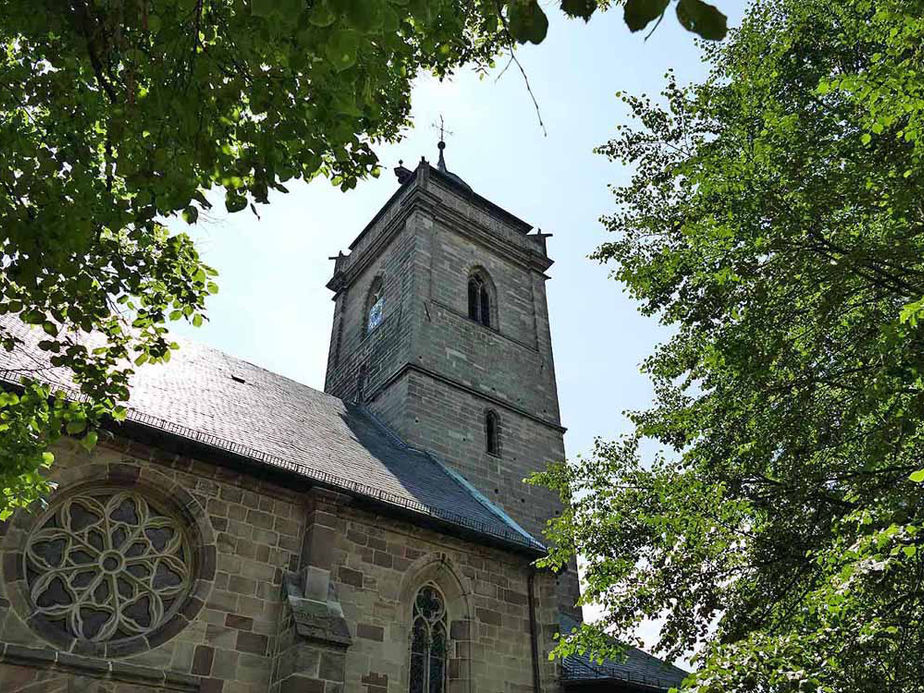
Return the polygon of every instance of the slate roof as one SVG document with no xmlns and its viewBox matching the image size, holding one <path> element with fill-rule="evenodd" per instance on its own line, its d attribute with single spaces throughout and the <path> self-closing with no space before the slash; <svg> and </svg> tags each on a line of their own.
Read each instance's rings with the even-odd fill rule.
<svg viewBox="0 0 924 693">
<path fill-rule="evenodd" d="M 615 690 L 641 690 L 666 691 L 670 688 L 679 685 L 687 675 L 686 671 L 646 653 L 638 648 L 629 647 L 624 661 L 605 660 L 601 665 L 586 656 L 572 655 L 565 659 L 562 664 L 563 669 L 562 680 L 569 688 L 580 689 L 581 684 L 613 683 Z M 577 621 L 561 613 L 559 618 L 562 633 L 566 634 L 579 625 Z M 616 687 L 620 683 L 626 687 Z"/>
<path fill-rule="evenodd" d="M 545 548 L 460 477 L 430 455 L 406 446 L 367 410 L 204 345 L 177 338 L 180 345 L 168 364 L 139 367 L 132 379 L 128 421 L 297 474 L 309 480 L 452 525 L 538 553 Z M 23 340 L 11 353 L 0 348 L 0 380 L 16 384 L 23 371 L 47 364 L 46 354 L 36 347 L 43 333 L 9 316 L 0 317 L 0 328 Z M 33 374 L 66 389 L 72 387 L 65 371 L 48 367 Z"/>
</svg>

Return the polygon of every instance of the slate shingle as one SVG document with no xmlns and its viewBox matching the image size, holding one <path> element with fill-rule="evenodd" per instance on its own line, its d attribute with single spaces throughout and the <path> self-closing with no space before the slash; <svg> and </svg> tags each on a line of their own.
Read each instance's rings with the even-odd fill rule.
<svg viewBox="0 0 924 693">
<path fill-rule="evenodd" d="M 605 660 L 599 664 L 586 656 L 575 654 L 565 659 L 562 664 L 562 680 L 580 689 L 580 684 L 606 681 L 621 682 L 634 687 L 648 688 L 659 691 L 665 691 L 672 687 L 678 687 L 687 675 L 686 671 L 646 653 L 638 648 L 629 647 L 624 661 Z M 576 621 L 562 613 L 559 618 L 562 633 L 566 634 L 579 625 Z"/>
</svg>

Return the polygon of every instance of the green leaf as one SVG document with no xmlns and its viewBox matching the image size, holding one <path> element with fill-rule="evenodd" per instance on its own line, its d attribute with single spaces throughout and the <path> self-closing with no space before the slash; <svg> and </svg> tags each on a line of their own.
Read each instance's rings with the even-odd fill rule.
<svg viewBox="0 0 924 693">
<path fill-rule="evenodd" d="M 681 25 L 688 30 L 697 34 L 706 40 L 721 40 L 727 35 L 727 17 L 715 7 L 700 0 L 679 0 L 677 6 L 676 13 Z"/>
<path fill-rule="evenodd" d="M 44 322 L 46 317 L 43 311 L 36 309 L 31 309 L 21 313 L 20 317 L 22 321 L 28 324 L 38 325 Z"/>
<path fill-rule="evenodd" d="M 344 12 L 346 23 L 361 33 L 371 33 L 382 26 L 382 15 L 379 0 L 339 0 Z"/>
<path fill-rule="evenodd" d="M 541 43 L 546 36 L 548 28 L 548 19 L 536 0 L 512 0 L 508 5 L 508 23 L 510 32 L 514 39 L 521 43 L 530 42 L 536 44 Z"/>
<path fill-rule="evenodd" d="M 86 435 L 80 442 L 81 445 L 85 450 L 90 451 L 95 447 L 98 441 L 98 436 L 97 432 L 93 431 L 89 431 Z"/>
<path fill-rule="evenodd" d="M 624 7 L 624 20 L 629 29 L 634 32 L 638 31 L 644 28 L 651 22 L 661 17 L 666 9 L 669 0 L 627 0 Z"/>
<path fill-rule="evenodd" d="M 919 483 L 924 482 L 924 469 L 916 471 L 909 475 L 909 479 L 914 482 Z"/>
<path fill-rule="evenodd" d="M 184 221 L 188 224 L 193 224 L 197 221 L 199 213 L 198 208 L 192 205 L 185 207 L 182 213 L 182 217 Z"/>
<path fill-rule="evenodd" d="M 269 18 L 275 13 L 275 0 L 251 0 L 251 14 L 256 17 Z"/>
<path fill-rule="evenodd" d="M 597 4 L 596 0 L 561 0 L 561 9 L 570 17 L 579 17 L 588 22 L 597 8 Z"/>
<path fill-rule="evenodd" d="M 66 430 L 68 434 L 73 435 L 77 434 L 85 430 L 87 424 L 86 420 L 79 419 L 81 420 L 73 420 L 69 421 L 66 425 Z"/>
<path fill-rule="evenodd" d="M 336 21 L 337 17 L 331 8 L 329 2 L 321 0 L 313 5 L 309 13 L 308 18 L 309 22 L 314 25 L 320 27 L 328 27 Z"/>
<path fill-rule="evenodd" d="M 360 37 L 355 31 L 349 30 L 340 30 L 334 32 L 328 40 L 325 50 L 326 55 L 336 70 L 341 71 L 348 69 L 355 64 L 360 43 Z"/>
<path fill-rule="evenodd" d="M 225 205 L 228 212 L 233 213 L 243 210 L 247 205 L 247 197 L 233 190 L 229 190 L 226 192 Z"/>
</svg>

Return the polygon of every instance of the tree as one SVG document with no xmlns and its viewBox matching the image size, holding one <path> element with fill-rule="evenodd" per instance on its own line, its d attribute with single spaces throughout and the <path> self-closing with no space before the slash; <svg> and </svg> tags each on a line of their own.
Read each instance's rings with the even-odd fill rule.
<svg viewBox="0 0 924 693">
<path fill-rule="evenodd" d="M 549 529 L 556 546 L 548 563 L 559 566 L 576 554 L 586 558 L 586 603 L 601 603 L 605 615 L 599 625 L 566 635 L 558 651 L 609 651 L 607 634 L 628 638 L 642 618 L 662 618 L 658 650 L 673 658 L 699 647 L 697 667 L 685 691 L 924 691 L 924 564 L 922 560 L 924 417 L 924 130 L 924 3 L 895 0 L 759 0 L 725 43 L 704 48 L 711 75 L 701 84 L 682 88 L 670 77 L 661 99 L 622 97 L 640 125 L 625 127 L 599 151 L 635 168 L 631 182 L 614 190 L 619 212 L 603 220 L 615 237 L 595 251 L 596 260 L 615 263 L 614 273 L 647 314 L 675 328 L 675 334 L 643 363 L 656 388 L 652 408 L 631 414 L 635 433 L 615 442 L 599 441 L 590 458 L 540 474 L 537 480 L 559 491 L 571 506 Z M 638 449 L 642 440 L 653 440 L 662 451 L 644 463 Z"/>
<path fill-rule="evenodd" d="M 499 51 L 520 42 L 542 42 L 549 22 L 536 0 L 458 2 L 452 0 L 84 0 L 11 0 L 0 7 L 0 240 L 0 314 L 13 314 L 47 333 L 40 346 L 69 374 L 70 391 L 47 384 L 43 369 L 3 374 L 6 380 L 23 378 L 20 388 L 0 398 L 0 518 L 44 492 L 41 470 L 54 460 L 47 447 L 63 432 L 81 436 L 88 447 L 96 441 L 95 425 L 103 416 L 122 418 L 133 366 L 168 360 L 172 347 L 164 324 L 180 318 L 201 324 L 206 296 L 216 291 L 215 271 L 203 264 L 188 236 L 168 233 L 163 220 L 178 215 L 192 225 L 208 203 L 203 193 L 221 186 L 229 213 L 268 203 L 270 191 L 285 192 L 288 179 L 326 176 L 346 191 L 361 177 L 378 172 L 374 144 L 397 139 L 408 121 L 411 80 L 423 69 L 444 77 L 463 64 L 485 69 Z M 725 16 L 700 0 L 676 0 L 677 18 L 690 30 L 709 38 L 724 35 Z M 625 6 L 626 20 L 635 31 L 664 14 L 669 0 L 631 0 Z M 564 13 L 587 20 L 597 8 L 596 0 L 563 0 Z M 17 347 L 12 332 L 0 329 L 0 341 L 8 351 Z"/>
</svg>

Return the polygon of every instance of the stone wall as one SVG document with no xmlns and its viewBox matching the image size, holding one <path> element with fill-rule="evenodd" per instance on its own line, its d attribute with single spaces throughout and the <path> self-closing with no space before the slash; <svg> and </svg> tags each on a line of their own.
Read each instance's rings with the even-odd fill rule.
<svg viewBox="0 0 924 693">
<path fill-rule="evenodd" d="M 3 692 L 70 690 L 116 693 L 169 690 L 209 693 L 383 693 L 407 691 L 410 606 L 421 584 L 432 582 L 442 590 L 451 609 L 450 693 L 492 693 L 533 690 L 527 588 L 530 557 L 477 544 L 385 515 L 345 495 L 315 490 L 296 492 L 291 484 L 273 484 L 208 463 L 168 454 L 139 444 L 106 440 L 91 454 L 70 443 L 59 449 L 54 475 L 60 485 L 51 507 L 77 489 L 124 488 L 154 498 L 159 493 L 180 505 L 196 536 L 193 557 L 197 579 L 171 627 L 146 636 L 149 646 L 121 655 L 118 649 L 93 651 L 79 643 L 68 651 L 56 647 L 30 619 L 29 589 L 23 592 L 22 550 L 41 513 L 18 513 L 2 527 L 3 577 L 0 590 L 0 688 Z M 556 671 L 546 658 L 556 626 L 555 578 L 541 573 L 536 579 L 543 691 L 556 690 Z"/>
<path fill-rule="evenodd" d="M 449 693 L 498 693 L 533 690 L 527 583 L 530 567 L 527 558 L 496 549 L 481 547 L 348 505 L 330 503 L 329 510 L 335 524 L 336 543 L 331 558 L 331 580 L 344 614 L 354 633 L 353 644 L 346 653 L 346 690 L 373 693 L 407 690 L 411 609 L 417 591 L 425 584 L 434 583 L 446 597 L 452 641 L 449 656 Z M 556 671 L 547 656 L 556 627 L 555 578 L 542 573 L 537 580 L 540 659 L 543 691 L 557 690 Z"/>
<path fill-rule="evenodd" d="M 377 253 L 362 269 L 354 280 L 336 295 L 331 349 L 328 363 L 325 391 L 348 401 L 355 400 L 361 368 L 365 368 L 364 390 L 367 395 L 377 389 L 385 379 L 410 358 L 410 336 L 413 329 L 413 276 L 410 270 L 413 259 L 414 237 L 411 232 L 401 232 L 382 241 L 381 245 L 376 247 Z M 369 291 L 377 276 L 382 278 L 384 291 L 384 319 L 378 327 L 370 332 L 366 330 Z"/>
<path fill-rule="evenodd" d="M 546 489 L 523 482 L 533 471 L 545 468 L 548 463 L 564 460 L 563 438 L 560 431 L 515 411 L 498 406 L 475 393 L 469 392 L 424 373 L 410 370 L 392 387 L 397 391 L 406 392 L 406 420 L 399 433 L 410 445 L 428 450 L 463 474 L 466 479 L 534 536 L 542 540 L 547 520 L 561 513 L 561 504 L 557 495 Z M 581 610 L 574 606 L 579 596 L 579 584 L 575 565 L 560 577 L 560 605 L 570 614 L 578 618 Z M 484 416 L 489 407 L 499 415 L 499 455 L 486 452 Z"/>
<path fill-rule="evenodd" d="M 195 594 L 202 602 L 197 611 L 190 611 L 180 630 L 152 648 L 117 660 L 117 653 L 87 658 L 86 666 L 114 661 L 163 674 L 167 672 L 195 676 L 202 692 L 254 693 L 267 690 L 272 672 L 272 656 L 281 613 L 280 591 L 284 572 L 296 567 L 303 521 L 302 500 L 288 490 L 229 472 L 222 468 L 184 458 L 177 458 L 137 444 L 115 443 L 100 445 L 92 455 L 70 445 L 59 451 L 53 477 L 61 481 L 60 494 L 67 494 L 72 487 L 86 483 L 123 483 L 130 489 L 143 484 L 175 496 L 187 491 L 194 509 L 211 529 L 213 544 L 212 565 L 198 565 L 212 577 L 206 589 Z M 5 643 L 45 649 L 49 644 L 24 622 L 29 606 L 17 603 L 13 588 L 17 576 L 15 556 L 25 528 L 32 524 L 28 514 L 20 512 L 14 522 L 5 523 L 3 600 L 0 605 L 0 639 Z M 0 672 L 0 691 L 16 690 L 10 680 L 20 675 L 8 667 Z M 114 690 L 137 690 L 119 685 Z"/>
</svg>

